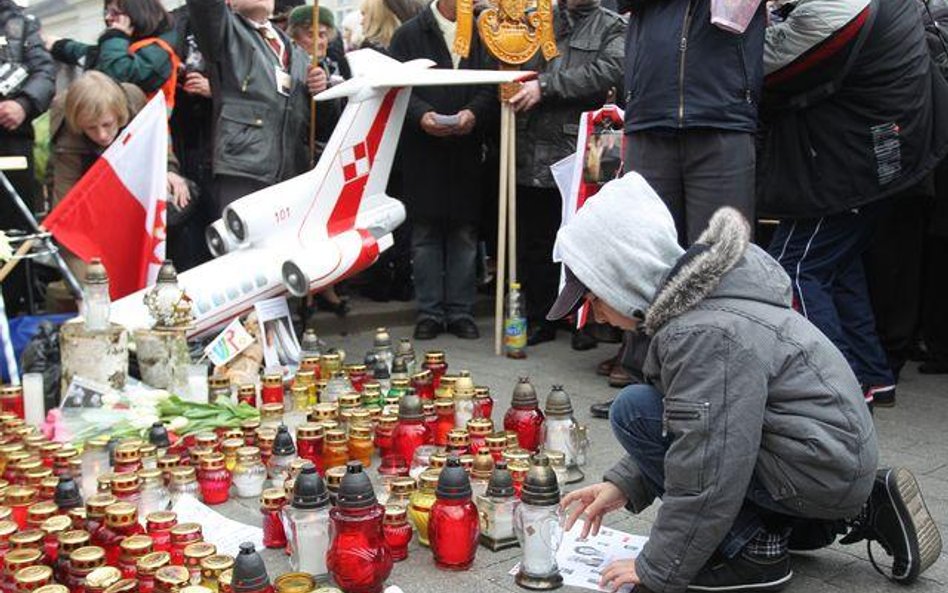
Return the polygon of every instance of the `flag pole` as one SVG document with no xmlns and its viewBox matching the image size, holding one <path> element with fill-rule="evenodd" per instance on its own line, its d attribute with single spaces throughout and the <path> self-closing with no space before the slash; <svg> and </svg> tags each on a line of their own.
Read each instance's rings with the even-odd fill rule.
<svg viewBox="0 0 948 593">
<path fill-rule="evenodd" d="M 314 0 L 312 8 L 312 23 L 311 27 L 312 33 L 312 43 L 311 66 L 318 67 L 319 63 L 317 52 L 319 32 L 319 0 Z M 309 147 L 311 158 L 311 166 L 315 166 L 316 158 L 316 100 L 311 96 L 310 103 L 310 122 Z"/>
</svg>

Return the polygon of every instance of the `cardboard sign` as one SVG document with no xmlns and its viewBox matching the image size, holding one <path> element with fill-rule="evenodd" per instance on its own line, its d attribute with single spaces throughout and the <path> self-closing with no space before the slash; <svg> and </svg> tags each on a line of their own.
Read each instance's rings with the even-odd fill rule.
<svg viewBox="0 0 948 593">
<path fill-rule="evenodd" d="M 254 339 L 245 329 L 238 318 L 235 318 L 204 350 L 206 356 L 217 366 L 222 366 L 231 360 L 254 342 Z"/>
</svg>

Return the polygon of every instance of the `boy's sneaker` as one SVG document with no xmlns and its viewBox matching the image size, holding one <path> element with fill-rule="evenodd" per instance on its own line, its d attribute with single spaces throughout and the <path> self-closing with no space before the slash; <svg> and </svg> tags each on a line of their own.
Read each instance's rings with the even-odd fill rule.
<svg viewBox="0 0 948 593">
<path fill-rule="evenodd" d="M 943 540 L 924 502 L 917 481 L 907 468 L 891 468 L 878 470 L 871 495 L 860 515 L 853 520 L 850 532 L 841 541 L 844 545 L 866 540 L 870 561 L 875 569 L 892 580 L 904 584 L 912 583 L 940 556 Z M 887 575 L 877 564 L 872 553 L 871 544 L 874 540 L 878 542 L 892 559 L 891 574 Z"/>
<path fill-rule="evenodd" d="M 792 577 L 789 554 L 785 553 L 776 558 L 767 558 L 757 557 L 743 551 L 733 558 L 727 559 L 717 554 L 706 564 L 688 587 L 688 591 L 721 592 L 770 592 L 782 590 Z"/>
<path fill-rule="evenodd" d="M 864 386 L 864 396 L 868 404 L 870 404 L 875 407 L 894 407 L 896 404 L 896 385 L 868 386 Z"/>
</svg>

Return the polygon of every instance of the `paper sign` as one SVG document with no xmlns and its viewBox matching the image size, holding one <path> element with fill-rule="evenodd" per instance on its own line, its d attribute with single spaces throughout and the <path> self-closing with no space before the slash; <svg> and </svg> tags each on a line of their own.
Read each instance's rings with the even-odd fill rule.
<svg viewBox="0 0 948 593">
<path fill-rule="evenodd" d="M 255 303 L 254 307 L 257 314 L 257 319 L 262 330 L 259 334 L 264 355 L 265 368 L 280 368 L 285 374 L 294 370 L 298 366 L 300 357 L 300 346 L 295 333 L 286 297 L 277 297 Z"/>
<path fill-rule="evenodd" d="M 218 554 L 224 554 L 236 557 L 239 551 L 239 545 L 244 542 L 252 542 L 258 550 L 263 549 L 263 529 L 229 519 L 214 511 L 190 495 L 184 495 L 177 501 L 172 510 L 176 512 L 178 523 L 194 522 L 202 526 L 203 537 L 204 541 L 215 544 Z"/>
<path fill-rule="evenodd" d="M 203 350 L 215 366 L 222 366 L 231 360 L 253 343 L 254 339 L 246 330 L 237 317 Z"/>
<path fill-rule="evenodd" d="M 608 590 L 599 587 L 600 574 L 612 561 L 637 557 L 648 538 L 644 536 L 638 536 L 605 527 L 601 527 L 597 536 L 590 536 L 584 540 L 578 539 L 584 522 L 578 521 L 570 532 L 565 533 L 563 540 L 557 552 L 556 560 L 565 585 L 604 592 Z M 633 591 L 633 586 L 623 586 L 618 591 L 625 593 Z M 520 566 L 519 562 L 510 570 L 509 575 L 516 575 Z"/>
</svg>

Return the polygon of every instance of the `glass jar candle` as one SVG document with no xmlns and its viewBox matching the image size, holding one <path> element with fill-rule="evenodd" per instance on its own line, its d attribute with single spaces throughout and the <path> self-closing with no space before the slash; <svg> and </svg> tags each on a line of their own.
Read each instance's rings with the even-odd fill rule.
<svg viewBox="0 0 948 593">
<path fill-rule="evenodd" d="M 486 436 L 485 439 L 486 446 L 495 462 L 495 463 L 503 459 L 502 455 L 506 447 L 506 436 L 502 433 L 493 433 Z"/>
<path fill-rule="evenodd" d="M 505 430 L 517 432 L 519 447 L 535 453 L 541 445 L 541 427 L 545 418 L 539 407 L 536 392 L 527 377 L 521 377 L 514 391 L 511 408 L 507 412 L 504 418 L 504 426 Z"/>
<path fill-rule="evenodd" d="M 283 405 L 284 401 L 283 375 L 279 372 L 268 372 L 263 375 L 261 383 L 261 407 L 266 404 L 278 404 Z"/>
<path fill-rule="evenodd" d="M 104 527 L 106 514 L 106 509 L 112 504 L 119 501 L 109 493 L 98 493 L 86 499 L 86 515 L 85 530 L 94 538 L 99 530 Z"/>
<path fill-rule="evenodd" d="M 522 488 L 521 501 L 514 511 L 514 529 L 522 550 L 522 560 L 515 580 L 521 586 L 532 589 L 548 589 L 557 587 L 563 582 L 556 561 L 556 553 L 563 537 L 559 487 L 555 475 L 550 467 L 548 458 L 541 454 L 534 458 L 534 464 L 529 470 Z"/>
<path fill-rule="evenodd" d="M 106 472 L 101 474 L 96 477 L 96 483 L 97 493 L 107 493 L 111 494 L 111 483 L 116 474 L 110 472 Z"/>
<path fill-rule="evenodd" d="M 41 587 L 48 585 L 52 582 L 53 576 L 53 572 L 52 568 L 48 566 L 38 565 L 19 569 L 14 575 L 15 589 L 17 593 L 32 593 Z"/>
<path fill-rule="evenodd" d="M 391 571 L 393 562 L 390 550 L 385 541 L 383 530 L 383 509 L 376 501 L 370 480 L 358 461 L 351 461 L 347 466 L 347 471 L 339 491 L 337 506 L 330 511 L 331 525 L 330 533 L 331 541 L 327 557 L 327 567 L 332 578 L 343 590 L 355 593 L 380 593 Z"/>
<path fill-rule="evenodd" d="M 251 419 L 241 422 L 240 426 L 245 442 L 245 446 L 256 446 L 256 432 L 260 427 L 260 421 Z"/>
<path fill-rule="evenodd" d="M 403 507 L 407 510 L 410 505 L 410 501 L 411 495 L 417 490 L 417 483 L 415 479 L 408 476 L 400 476 L 392 479 L 389 484 L 388 495 L 385 506 L 398 505 Z"/>
<path fill-rule="evenodd" d="M 378 382 L 373 380 L 364 382 L 361 392 L 361 405 L 367 408 L 372 407 L 378 407 L 382 405 L 383 394 L 381 386 Z"/>
<path fill-rule="evenodd" d="M 184 556 L 184 565 L 190 575 L 189 582 L 193 585 L 199 585 L 202 579 L 202 573 L 201 564 L 203 560 L 216 554 L 217 550 L 215 545 L 207 542 L 195 542 L 185 547 L 183 552 Z"/>
<path fill-rule="evenodd" d="M 479 519 L 477 510 L 471 499 L 471 489 L 469 479 L 456 456 L 451 456 L 440 474 L 435 494 L 436 499 L 430 511 L 428 527 L 428 537 L 437 567 L 449 570 L 466 570 L 473 564 L 479 539 Z"/>
<path fill-rule="evenodd" d="M 368 374 L 366 365 L 358 363 L 345 365 L 344 369 L 346 373 L 353 390 L 360 394 L 363 392 L 364 385 L 368 378 Z"/>
<path fill-rule="evenodd" d="M 121 579 L 105 589 L 102 593 L 135 593 L 139 587 L 136 579 Z"/>
<path fill-rule="evenodd" d="M 315 404 L 310 413 L 310 420 L 314 422 L 321 422 L 325 420 L 337 420 L 339 407 L 337 402 L 323 402 Z"/>
<path fill-rule="evenodd" d="M 295 480 L 291 503 L 283 507 L 283 521 L 290 551 L 290 564 L 294 571 L 298 571 L 312 575 L 318 579 L 324 580 L 329 576 L 326 561 L 329 539 L 329 499 L 328 492 L 314 465 L 308 462 L 303 468 Z"/>
<path fill-rule="evenodd" d="M 11 509 L 11 519 L 15 521 L 21 530 L 27 528 L 27 509 L 33 504 L 37 494 L 36 489 L 24 486 L 9 486 L 4 494 L 4 504 Z"/>
<path fill-rule="evenodd" d="M 114 473 L 118 474 L 125 473 L 132 473 L 136 472 L 142 468 L 140 449 L 140 445 L 135 443 L 124 443 L 115 447 L 114 454 Z"/>
<path fill-rule="evenodd" d="M 448 444 L 448 433 L 454 429 L 455 402 L 451 399 L 443 398 L 435 400 L 435 409 L 437 416 L 437 421 L 435 425 L 434 441 L 434 445 L 443 447 Z"/>
<path fill-rule="evenodd" d="M 137 569 L 138 561 L 146 555 L 152 553 L 154 544 L 152 538 L 147 535 L 140 534 L 125 538 L 120 545 L 121 550 L 118 561 L 118 568 L 121 570 L 122 578 L 131 579 L 137 579 Z"/>
<path fill-rule="evenodd" d="M 139 559 L 136 566 L 137 579 L 140 593 L 153 593 L 155 589 L 155 575 L 158 570 L 166 566 L 170 566 L 171 557 L 169 552 L 163 551 L 156 551 L 148 554 Z"/>
<path fill-rule="evenodd" d="M 411 377 L 411 386 L 418 397 L 424 400 L 431 401 L 435 400 L 433 378 L 431 372 L 427 370 L 422 370 Z"/>
<path fill-rule="evenodd" d="M 25 418 L 25 407 L 22 386 L 16 385 L 5 385 L 0 387 L 0 410 L 14 414 L 19 418 Z"/>
<path fill-rule="evenodd" d="M 466 429 L 452 429 L 448 434 L 448 441 L 447 454 L 459 456 L 469 454 L 470 450 L 470 440 L 469 435 Z"/>
<path fill-rule="evenodd" d="M 508 462 L 508 468 L 512 476 L 514 485 L 515 495 L 519 499 L 521 495 L 521 489 L 527 474 L 530 468 L 530 464 L 526 461 L 515 460 Z"/>
<path fill-rule="evenodd" d="M 340 429 L 325 430 L 325 438 L 323 456 L 323 467 L 327 469 L 334 467 L 345 465 L 349 459 L 349 453 L 347 436 L 345 431 Z"/>
<path fill-rule="evenodd" d="M 438 419 L 434 403 L 430 401 L 423 401 L 422 406 L 425 426 L 426 425 L 429 429 L 425 443 L 428 444 L 434 444 L 434 436 Z"/>
<path fill-rule="evenodd" d="M 337 496 L 342 480 L 346 473 L 346 465 L 328 468 L 325 473 L 325 482 L 329 494 L 330 502 L 334 506 L 337 502 Z"/>
<path fill-rule="evenodd" d="M 399 405 L 399 419 L 393 435 L 393 443 L 396 451 L 407 463 L 413 458 L 415 449 L 427 443 L 431 436 L 430 428 L 424 423 L 422 400 L 417 395 L 408 394 L 401 399 Z"/>
<path fill-rule="evenodd" d="M 197 523 L 189 522 L 184 523 L 179 523 L 172 528 L 170 533 L 171 537 L 170 561 L 171 565 L 180 566 L 184 564 L 184 550 L 189 544 L 197 542 L 203 541 L 203 535 L 201 525 Z"/>
<path fill-rule="evenodd" d="M 430 371 L 432 375 L 432 381 L 434 389 L 439 388 L 441 379 L 448 369 L 448 365 L 446 361 L 444 351 L 433 350 L 425 352 L 425 359 L 422 367 L 426 370 Z"/>
<path fill-rule="evenodd" d="M 146 532 L 152 538 L 153 546 L 153 551 L 161 551 L 166 552 L 171 550 L 171 530 L 177 523 L 177 514 L 172 511 L 159 511 L 150 513 L 146 517 Z"/>
<path fill-rule="evenodd" d="M 35 502 L 27 508 L 27 528 L 32 529 L 37 529 L 49 518 L 57 514 L 59 510 L 57 505 L 51 500 Z"/>
<path fill-rule="evenodd" d="M 139 452 L 141 457 L 141 461 L 143 469 L 157 469 L 157 448 L 154 444 L 146 443 L 140 447 Z"/>
<path fill-rule="evenodd" d="M 0 568 L 3 564 L 3 558 L 10 549 L 10 543 L 9 538 L 18 531 L 19 527 L 14 521 L 8 519 L 0 521 Z"/>
<path fill-rule="evenodd" d="M 290 464 L 297 458 L 296 448 L 288 429 L 285 424 L 281 424 L 276 433 L 271 451 L 271 456 L 268 463 L 269 476 L 273 483 L 274 487 L 283 487 L 283 483 L 288 477 Z"/>
<path fill-rule="evenodd" d="M 228 438 L 222 441 L 220 449 L 221 453 L 224 457 L 225 464 L 225 468 L 227 471 L 232 473 L 236 467 L 237 461 L 237 451 L 245 445 L 242 436 L 238 438 Z"/>
<path fill-rule="evenodd" d="M 121 570 L 112 566 L 102 566 L 93 570 L 86 576 L 85 583 L 85 593 L 103 593 L 107 588 L 121 580 Z"/>
<path fill-rule="evenodd" d="M 87 575 L 97 568 L 105 565 L 106 556 L 104 548 L 96 546 L 86 546 L 76 550 L 70 554 L 69 565 L 69 570 L 65 584 L 69 589 L 71 593 L 85 593 L 85 582 Z"/>
<path fill-rule="evenodd" d="M 297 436 L 296 443 L 298 456 L 313 463 L 321 475 L 324 471 L 323 463 L 324 433 L 324 426 L 314 423 L 304 423 L 297 427 Z"/>
<path fill-rule="evenodd" d="M 42 555 L 41 551 L 34 549 L 22 549 L 18 550 L 11 550 L 4 556 L 2 587 L 3 593 L 15 593 L 16 587 L 14 576 L 17 571 L 28 567 L 40 564 Z"/>
<path fill-rule="evenodd" d="M 162 475 L 165 485 L 170 487 L 171 481 L 171 471 L 182 464 L 180 455 L 168 453 L 158 458 L 157 465 L 158 469 L 162 472 Z"/>
<path fill-rule="evenodd" d="M 260 509 L 263 520 L 263 542 L 266 548 L 284 549 L 287 545 L 287 536 L 283 523 L 282 512 L 286 502 L 286 494 L 283 488 L 271 488 L 263 491 L 260 501 Z"/>
<path fill-rule="evenodd" d="M 423 471 L 430 467 L 430 456 L 437 453 L 440 449 L 432 445 L 422 445 L 415 450 L 409 469 L 409 474 L 412 478 L 417 479 Z"/>
<path fill-rule="evenodd" d="M 222 504 L 228 500 L 231 483 L 231 474 L 226 470 L 224 456 L 220 453 L 212 453 L 204 457 L 201 462 L 201 475 L 199 484 L 203 502 L 208 505 Z"/>
<path fill-rule="evenodd" d="M 269 428 L 275 430 L 283 423 L 283 419 L 285 407 L 281 399 L 281 403 L 264 403 L 261 407 L 261 414 L 260 416 L 261 428 Z"/>
<path fill-rule="evenodd" d="M 340 371 L 336 371 L 330 377 L 325 387 L 320 394 L 320 402 L 337 402 L 342 395 L 353 392 L 352 386 L 344 372 Z"/>
<path fill-rule="evenodd" d="M 372 441 L 372 432 L 370 427 L 359 425 L 350 427 L 348 437 L 348 456 L 350 460 L 359 460 L 365 469 L 371 467 L 371 460 L 374 449 L 374 445 Z"/>
<path fill-rule="evenodd" d="M 413 530 L 407 519 L 407 508 L 399 504 L 387 504 L 385 508 L 383 523 L 383 532 L 386 544 L 390 547 L 393 562 L 400 562 L 408 557 L 408 546 L 412 538 Z"/>
<path fill-rule="evenodd" d="M 257 448 L 260 450 L 261 461 L 263 462 L 264 466 L 268 466 L 277 432 L 275 428 L 268 428 L 260 427 L 255 434 L 255 440 Z"/>
<path fill-rule="evenodd" d="M 57 442 L 50 442 L 42 442 L 38 448 L 39 454 L 42 462 L 44 466 L 52 470 L 54 466 L 54 454 L 65 446 L 61 443 Z M 38 435 L 44 438 L 43 435 Z M 68 470 L 68 465 L 66 467 Z"/>
<path fill-rule="evenodd" d="M 381 482 L 383 497 L 380 493 L 376 495 L 380 501 L 385 500 L 386 502 L 391 490 L 391 484 L 394 479 L 401 477 L 409 477 L 409 467 L 401 457 L 397 455 L 392 455 L 382 459 L 379 469 L 379 474 L 381 478 Z"/>
<path fill-rule="evenodd" d="M 197 481 L 195 468 L 190 466 L 181 466 L 171 470 L 172 480 L 169 488 L 172 504 L 173 505 L 184 496 L 188 495 L 198 499 L 200 489 Z"/>
<path fill-rule="evenodd" d="M 237 390 L 237 404 L 244 403 L 252 407 L 257 407 L 257 401 L 256 386 L 251 383 L 240 385 Z"/>
<path fill-rule="evenodd" d="M 164 482 L 161 470 L 155 468 L 153 469 L 143 469 L 138 474 L 141 481 L 141 490 L 139 504 L 139 512 L 141 516 L 148 517 L 152 513 L 167 509 L 170 502 L 170 493 Z"/>
<path fill-rule="evenodd" d="M 490 419 L 478 418 L 474 418 L 467 423 L 467 429 L 470 439 L 470 453 L 476 455 L 482 448 L 489 451 L 487 439 L 493 432 L 493 424 Z"/>
<path fill-rule="evenodd" d="M 90 545 L 90 534 L 84 530 L 69 530 L 58 535 L 57 556 L 53 564 L 54 573 L 54 577 L 57 582 L 65 583 L 69 570 L 69 561 L 71 553 L 80 548 Z"/>
<path fill-rule="evenodd" d="M 219 591 L 219 580 L 222 573 L 233 568 L 234 564 L 234 558 L 230 556 L 222 554 L 216 554 L 206 558 L 201 561 L 201 585 L 215 592 Z"/>
<path fill-rule="evenodd" d="M 231 396 L 231 382 L 228 376 L 220 374 L 212 374 L 207 380 L 208 398 L 208 402 L 212 403 L 216 402 L 218 398 L 225 398 L 229 399 Z"/>
<path fill-rule="evenodd" d="M 24 485 L 22 471 L 23 463 L 27 464 L 26 470 L 31 466 L 35 467 L 43 464 L 37 459 L 32 458 L 31 454 L 25 450 L 21 450 L 10 453 L 7 458 L 7 464 L 4 472 L 2 478 L 12 484 L 19 485 Z M 39 463 L 33 463 L 34 460 Z"/>
<path fill-rule="evenodd" d="M 106 560 L 108 565 L 113 566 L 117 564 L 121 551 L 120 545 L 124 539 L 131 536 L 144 533 L 144 529 L 138 521 L 138 511 L 135 505 L 125 502 L 118 502 L 106 508 L 106 520 L 104 529 L 100 529 L 98 540 L 106 551 Z"/>
<path fill-rule="evenodd" d="M 442 398 L 454 399 L 454 387 L 458 378 L 457 376 L 445 374 L 441 378 L 440 384 L 435 389 L 435 399 Z"/>
<path fill-rule="evenodd" d="M 490 393 L 489 387 L 485 386 L 475 386 L 474 399 L 474 414 L 476 418 L 491 419 L 494 405 L 493 399 Z"/>
<path fill-rule="evenodd" d="M 256 447 L 243 447 L 237 450 L 237 463 L 233 475 L 233 481 L 237 498 L 258 498 L 262 492 L 267 475 L 266 467 L 264 466 L 260 457 L 260 450 Z"/>
<path fill-rule="evenodd" d="M 58 557 L 59 541 L 59 536 L 72 528 L 72 520 L 67 515 L 57 515 L 46 520 L 41 526 L 41 530 L 44 535 L 44 551 L 47 562 L 54 563 Z"/>
<path fill-rule="evenodd" d="M 417 532 L 419 543 L 424 546 L 429 546 L 428 531 L 430 512 L 435 500 L 435 493 L 440 473 L 440 469 L 426 469 L 418 478 L 418 489 L 411 494 L 407 515 Z"/>
<path fill-rule="evenodd" d="M 190 572 L 184 566 L 178 566 L 173 565 L 160 568 L 155 572 L 154 583 L 154 589 L 155 593 L 179 593 L 182 588 L 188 586 L 190 579 Z"/>
<path fill-rule="evenodd" d="M 315 403 L 316 387 L 316 373 L 314 369 L 309 369 L 301 367 L 298 368 L 293 380 L 293 384 L 291 390 L 299 388 L 299 394 L 303 399 L 299 400 L 303 407 L 307 407 Z M 297 392 L 294 392 L 294 400 L 297 396 Z M 294 409 L 297 407 L 294 402 Z"/>
<path fill-rule="evenodd" d="M 480 496 L 484 495 L 485 493 L 495 465 L 493 459 L 487 449 L 483 447 L 474 458 L 473 466 L 469 474 L 471 479 L 472 497 L 476 505 Z"/>
<path fill-rule="evenodd" d="M 222 572 L 218 580 L 218 589 L 219 593 L 233 593 L 232 583 L 233 573 L 233 569 L 229 569 Z"/>
<path fill-rule="evenodd" d="M 110 484 L 111 494 L 116 497 L 119 501 L 128 502 L 137 506 L 141 499 L 141 481 L 136 472 L 127 472 L 113 475 Z"/>
<path fill-rule="evenodd" d="M 393 449 L 393 433 L 398 421 L 397 416 L 389 415 L 381 415 L 375 430 L 374 443 L 378 451 L 380 456 L 383 460 L 391 454 Z"/>
</svg>

